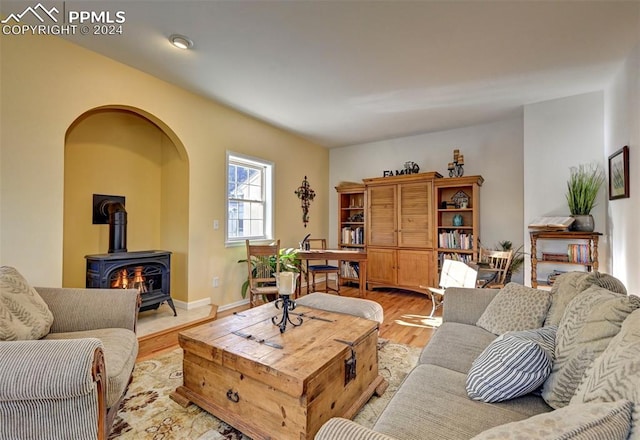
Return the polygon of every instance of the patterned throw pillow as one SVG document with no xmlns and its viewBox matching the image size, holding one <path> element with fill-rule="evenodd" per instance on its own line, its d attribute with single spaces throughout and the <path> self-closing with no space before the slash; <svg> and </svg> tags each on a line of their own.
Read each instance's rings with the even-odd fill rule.
<svg viewBox="0 0 640 440">
<path fill-rule="evenodd" d="M 571 401 L 570 405 L 598 401 L 612 401 L 627 399 L 635 403 L 632 419 L 633 419 L 631 436 L 628 438 L 636 440 L 640 438 L 640 309 L 630 314 L 624 322 L 620 331 L 611 341 L 603 353 L 594 362 L 586 372 L 579 387 Z"/>
<path fill-rule="evenodd" d="M 0 269 L 0 341 L 25 340 L 32 340 L 41 338 L 48 334 L 53 321 L 53 316 L 45 302 L 39 295 L 13 267 L 3 266 Z"/>
<path fill-rule="evenodd" d="M 640 306 L 640 297 L 632 296 L 624 296 L 597 286 L 592 286 L 572 300 L 567 307 L 558 328 L 556 339 L 555 360 L 551 374 L 544 385 L 542 395 L 547 404 L 556 409 L 568 405 L 576 390 L 586 370 L 605 349 L 613 337 L 619 332 L 623 322 L 628 315 Z"/>
<path fill-rule="evenodd" d="M 510 331 L 518 331 L 539 328 L 543 325 L 551 300 L 549 292 L 528 287 L 515 283 L 509 283 L 499 291 L 485 310 L 477 322 L 477 326 L 497 335 L 503 334 Z"/>
<path fill-rule="evenodd" d="M 572 271 L 559 275 L 553 285 L 551 292 L 551 296 L 552 300 L 544 325 L 558 325 L 564 313 L 564 311 L 571 300 L 582 291 L 577 288 L 588 275 L 588 272 L 584 272 Z"/>
<path fill-rule="evenodd" d="M 604 288 L 612 292 L 626 295 L 627 291 L 626 288 L 622 282 L 616 278 L 608 274 L 599 272 L 589 272 L 586 277 L 580 280 L 577 286 L 578 290 L 583 291 L 594 285 Z"/>
<path fill-rule="evenodd" d="M 537 415 L 521 421 L 504 424 L 488 430 L 472 438 L 472 440 L 547 440 L 551 439 L 564 440 L 626 440 L 631 426 L 631 420 L 632 402 L 625 400 L 615 402 L 579 404 L 570 406 L 547 413 Z"/>
<path fill-rule="evenodd" d="M 467 377 L 466 384 L 467 393 L 471 399 L 486 402 L 499 402 L 527 394 L 535 390 L 542 384 L 551 372 L 555 342 L 556 327 L 546 327 L 540 329 L 506 333 L 493 341 L 473 363 Z"/>
<path fill-rule="evenodd" d="M 602 287 L 612 292 L 626 295 L 626 288 L 619 280 L 612 276 L 601 272 L 579 272 L 575 271 L 563 274 L 558 277 L 551 290 L 552 298 L 552 302 L 544 324 L 545 326 L 552 325 L 558 325 L 569 302 L 579 294 L 586 290 L 593 285 Z"/>
</svg>

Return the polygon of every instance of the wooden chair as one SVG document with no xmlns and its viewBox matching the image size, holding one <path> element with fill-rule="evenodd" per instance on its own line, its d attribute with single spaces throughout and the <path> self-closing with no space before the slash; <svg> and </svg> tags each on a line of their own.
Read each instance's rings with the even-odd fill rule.
<svg viewBox="0 0 640 440">
<path fill-rule="evenodd" d="M 510 266 L 513 255 L 513 250 L 504 251 L 490 250 L 481 248 L 479 254 L 478 269 L 479 287 L 486 288 L 499 288 L 504 286 L 508 270 Z"/>
<path fill-rule="evenodd" d="M 307 281 L 307 292 L 309 292 L 308 288 L 309 284 L 309 275 L 311 275 L 312 281 L 312 291 L 316 292 L 316 274 L 325 274 L 325 292 L 333 291 L 339 294 L 340 292 L 340 267 L 338 266 L 329 265 L 328 260 L 310 260 L 313 262 L 307 261 L 307 273 L 306 277 Z M 322 238 L 316 239 L 307 239 L 311 250 L 315 249 L 324 250 L 326 249 L 326 239 Z M 329 288 L 329 278 L 328 274 L 336 273 L 336 288 Z M 319 261 L 319 264 L 314 264 L 313 261 Z"/>
<path fill-rule="evenodd" d="M 441 307 L 446 289 L 450 287 L 459 287 L 474 288 L 476 285 L 476 281 L 478 273 L 475 269 L 463 262 L 444 258 L 438 288 L 432 287 L 423 287 L 430 293 L 432 304 L 432 310 L 429 316 L 432 318 L 437 308 Z"/>
<path fill-rule="evenodd" d="M 250 308 L 255 307 L 260 300 L 274 301 L 278 295 L 278 290 L 276 284 L 276 275 L 280 273 L 280 261 L 279 257 L 280 249 L 280 240 L 268 245 L 264 245 L 250 244 L 250 240 L 246 240 L 248 275 L 248 290 L 250 298 Z"/>
</svg>

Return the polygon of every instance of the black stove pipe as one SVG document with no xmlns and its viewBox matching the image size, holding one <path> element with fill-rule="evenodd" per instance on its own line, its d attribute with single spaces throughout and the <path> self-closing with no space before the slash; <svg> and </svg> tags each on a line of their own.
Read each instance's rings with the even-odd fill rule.
<svg viewBox="0 0 640 440">
<path fill-rule="evenodd" d="M 105 200 L 100 207 L 103 215 L 108 216 L 109 222 L 109 248 L 108 253 L 112 253 L 127 252 L 127 213 L 123 204 L 115 201 Z"/>
</svg>

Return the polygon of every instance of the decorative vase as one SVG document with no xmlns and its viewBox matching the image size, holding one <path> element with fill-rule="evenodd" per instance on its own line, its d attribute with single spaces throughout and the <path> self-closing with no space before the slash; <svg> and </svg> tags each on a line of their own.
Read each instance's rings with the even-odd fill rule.
<svg viewBox="0 0 640 440">
<path fill-rule="evenodd" d="M 457 214 L 453 216 L 453 226 L 462 226 L 463 224 L 463 217 L 459 214 Z"/>
<path fill-rule="evenodd" d="M 570 217 L 574 218 L 574 222 L 571 225 L 571 230 L 575 231 L 584 232 L 593 232 L 595 228 L 595 224 L 594 221 L 593 216 L 589 214 L 590 215 L 573 215 Z"/>
</svg>

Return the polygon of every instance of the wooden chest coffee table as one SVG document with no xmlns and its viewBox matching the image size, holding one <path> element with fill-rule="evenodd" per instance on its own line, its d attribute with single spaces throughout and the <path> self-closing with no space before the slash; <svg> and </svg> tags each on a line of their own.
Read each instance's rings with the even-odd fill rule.
<svg viewBox="0 0 640 440">
<path fill-rule="evenodd" d="M 289 326 L 283 334 L 271 321 L 271 317 L 282 315 L 272 304 L 266 304 L 180 333 L 179 342 L 184 351 L 183 372 L 183 386 L 178 387 L 170 398 L 184 406 L 192 402 L 254 439 L 312 439 L 323 423 L 332 417 L 352 418 L 374 393 L 381 395 L 388 384 L 378 373 L 377 348 L 377 322 L 353 316 L 333 313 L 299 306 L 293 311 L 303 315 L 303 324 L 297 327 Z"/>
</svg>

